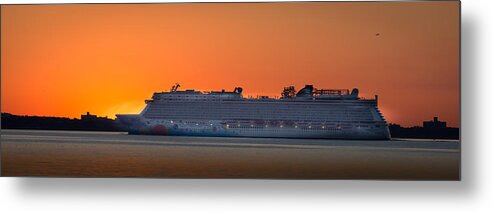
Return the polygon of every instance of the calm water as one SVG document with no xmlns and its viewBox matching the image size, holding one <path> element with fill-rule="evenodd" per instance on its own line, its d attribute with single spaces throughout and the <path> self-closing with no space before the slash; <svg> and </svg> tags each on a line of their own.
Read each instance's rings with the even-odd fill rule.
<svg viewBox="0 0 492 212">
<path fill-rule="evenodd" d="M 291 139 L 227 138 L 156 136 L 129 135 L 125 133 L 103 132 L 13 130 L 1 130 L 1 170 L 3 176 L 74 176 L 107 177 L 155 177 L 178 178 L 278 178 L 301 179 L 438 179 L 455 180 L 459 179 L 460 154 L 458 141 L 425 141 L 421 140 L 375 141 Z"/>
</svg>

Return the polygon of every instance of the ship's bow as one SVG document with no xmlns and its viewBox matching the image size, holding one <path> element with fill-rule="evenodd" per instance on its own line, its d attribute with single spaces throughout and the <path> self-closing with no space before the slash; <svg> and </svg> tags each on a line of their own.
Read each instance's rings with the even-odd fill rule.
<svg viewBox="0 0 492 212">
<path fill-rule="evenodd" d="M 123 126 L 125 130 L 131 134 L 140 134 L 145 133 L 146 128 L 144 124 L 140 115 L 130 114 L 117 114 L 116 117 L 117 117 L 116 121 L 122 126 Z"/>
</svg>

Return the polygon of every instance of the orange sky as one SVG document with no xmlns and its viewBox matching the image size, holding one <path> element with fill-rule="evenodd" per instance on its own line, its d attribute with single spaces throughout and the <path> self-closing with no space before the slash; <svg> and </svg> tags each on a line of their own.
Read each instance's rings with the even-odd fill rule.
<svg viewBox="0 0 492 212">
<path fill-rule="evenodd" d="M 279 95 L 284 86 L 294 85 L 299 89 L 305 84 L 313 84 L 319 88 L 359 88 L 364 97 L 380 96 L 379 105 L 389 122 L 400 123 L 405 126 L 419 125 L 437 115 L 451 126 L 459 126 L 459 2 L 330 2 L 326 3 L 225 3 L 178 4 L 60 5 L 1 5 L 1 110 L 12 114 L 75 117 L 87 111 L 98 115 L 114 117 L 116 113 L 138 113 L 144 106 L 144 100 L 149 99 L 154 91 L 167 90 L 177 81 L 186 89 L 217 90 L 224 88 L 231 90 L 236 86 L 242 86 L 246 95 Z"/>
</svg>

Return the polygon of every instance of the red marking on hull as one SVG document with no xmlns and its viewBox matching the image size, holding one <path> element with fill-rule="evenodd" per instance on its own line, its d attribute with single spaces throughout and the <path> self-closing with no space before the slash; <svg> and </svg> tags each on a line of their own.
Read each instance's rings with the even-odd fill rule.
<svg viewBox="0 0 492 212">
<path fill-rule="evenodd" d="M 154 134 L 163 134 L 163 135 L 168 133 L 168 131 L 166 127 L 162 125 L 156 125 L 152 127 L 151 132 Z"/>
</svg>

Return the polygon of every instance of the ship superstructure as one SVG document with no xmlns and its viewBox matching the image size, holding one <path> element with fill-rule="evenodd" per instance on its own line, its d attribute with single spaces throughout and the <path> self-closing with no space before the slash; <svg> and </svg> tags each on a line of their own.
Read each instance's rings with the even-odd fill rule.
<svg viewBox="0 0 492 212">
<path fill-rule="evenodd" d="M 390 135 L 387 123 L 377 106 L 378 101 L 377 96 L 373 99 L 363 99 L 358 96 L 358 89 L 354 88 L 350 93 L 347 89 L 340 90 L 316 89 L 311 85 L 307 85 L 297 92 L 293 86 L 285 87 L 280 98 L 270 98 L 266 96 L 261 96 L 257 98 L 244 98 L 242 94 L 242 88 L 237 87 L 232 91 L 217 91 L 205 92 L 193 90 L 178 90 L 180 84 L 176 84 L 169 92 L 154 93 L 151 100 L 146 100 L 146 106 L 140 114 L 130 115 L 121 114 L 117 116 L 118 120 L 128 128 L 130 134 L 149 134 L 172 135 L 205 136 L 263 137 L 302 138 L 364 139 L 389 139 Z"/>
</svg>

